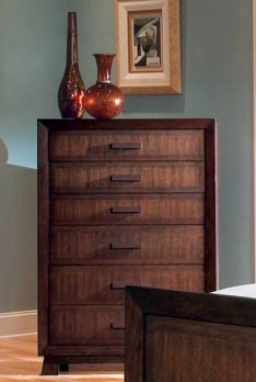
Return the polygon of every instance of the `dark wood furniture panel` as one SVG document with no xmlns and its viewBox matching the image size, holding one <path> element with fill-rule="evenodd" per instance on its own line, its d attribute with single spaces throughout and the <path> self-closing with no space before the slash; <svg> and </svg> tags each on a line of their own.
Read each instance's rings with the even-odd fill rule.
<svg viewBox="0 0 256 382">
<path fill-rule="evenodd" d="M 82 197 L 76 196 L 68 197 L 64 195 L 58 196 L 52 196 L 50 204 L 50 217 L 52 224 L 66 224 L 70 225 L 75 224 L 87 224 L 92 225 L 107 224 L 111 225 L 114 224 L 176 224 L 203 224 L 204 220 L 204 197 L 203 193 L 189 193 L 187 194 L 161 194 L 161 198 L 157 193 L 152 195 L 146 194 L 119 195 L 121 194 L 112 195 L 106 194 L 104 198 L 100 195 L 85 195 Z"/>
<path fill-rule="evenodd" d="M 60 264 L 64 265 L 85 264 L 89 265 L 102 264 L 168 264 L 204 264 L 204 225 L 160 225 L 144 226 L 138 225 L 136 226 L 109 226 L 107 230 L 105 226 L 52 226 L 50 233 L 49 260 L 51 264 Z M 157 255 L 161 252 L 161 256 Z"/>
<path fill-rule="evenodd" d="M 256 306 L 256 299 L 213 294 L 170 291 L 136 287 L 127 287 L 125 308 L 126 330 L 125 336 L 126 342 L 125 382 L 158 382 L 181 381 L 185 382 L 198 381 L 216 382 L 214 381 L 251 382 L 255 379 L 256 371 L 255 357 L 256 353 L 256 322 L 255 318 Z"/>
<path fill-rule="evenodd" d="M 95 346 L 103 345 L 107 346 L 122 345 L 124 344 L 124 320 L 124 306 L 100 305 L 67 305 L 61 306 L 57 305 L 53 305 L 50 310 L 50 344 L 53 345 L 91 345 Z"/>
<path fill-rule="evenodd" d="M 158 288 L 197 291 L 210 291 L 216 289 L 217 283 L 216 153 L 216 130 L 215 121 L 211 119 L 119 119 L 107 121 L 93 120 L 44 119 L 38 121 L 38 354 L 44 357 L 42 374 L 57 374 L 61 370 L 67 370 L 70 362 L 123 362 L 125 354 L 124 343 L 124 288 L 128 284 Z"/>
<path fill-rule="evenodd" d="M 204 135 L 202 130 L 193 130 L 189 129 L 168 131 L 167 129 L 161 130 L 157 127 L 159 122 L 156 122 L 153 129 L 149 133 L 141 130 L 138 122 L 138 130 L 131 129 L 127 131 L 122 131 L 122 123 L 119 127 L 115 121 L 115 132 L 113 135 L 112 125 L 110 131 L 98 131 L 96 125 L 93 131 L 88 130 L 84 131 L 60 131 L 52 132 L 49 138 L 49 153 L 51 161 L 60 161 L 103 160 L 151 160 L 155 159 L 180 160 L 203 160 L 204 156 Z"/>
<path fill-rule="evenodd" d="M 119 266 L 105 267 L 100 266 L 94 267 L 71 266 L 67 268 L 66 266 L 55 266 L 50 268 L 49 274 L 51 295 L 50 300 L 51 304 L 120 304 L 124 304 L 124 290 L 126 285 L 132 285 L 161 288 L 186 290 L 197 291 L 202 291 L 205 289 L 203 265 L 171 266 L 160 267 L 158 266 L 145 266 L 128 266 L 124 268 Z"/>
<path fill-rule="evenodd" d="M 50 166 L 50 176 L 51 192 L 60 193 L 77 193 L 106 192 L 145 192 L 149 193 L 164 192 L 204 192 L 204 163 L 200 162 L 169 162 L 131 163 L 117 161 L 117 163 L 105 162 L 103 167 L 99 162 L 91 163 L 85 167 L 83 163 L 72 164 L 54 163 Z"/>
</svg>

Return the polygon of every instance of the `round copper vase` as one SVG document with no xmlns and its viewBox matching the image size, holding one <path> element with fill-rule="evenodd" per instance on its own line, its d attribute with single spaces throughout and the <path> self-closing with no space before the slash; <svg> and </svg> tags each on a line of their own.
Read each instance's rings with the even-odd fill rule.
<svg viewBox="0 0 256 382">
<path fill-rule="evenodd" d="M 92 116 L 97 119 L 111 119 L 115 117 L 122 112 L 124 105 L 124 96 L 121 90 L 115 85 L 111 81 L 111 70 L 112 64 L 115 54 L 93 54 L 96 60 L 97 68 L 97 79 L 96 83 L 87 89 L 85 93 L 84 104 L 86 111 Z"/>
</svg>

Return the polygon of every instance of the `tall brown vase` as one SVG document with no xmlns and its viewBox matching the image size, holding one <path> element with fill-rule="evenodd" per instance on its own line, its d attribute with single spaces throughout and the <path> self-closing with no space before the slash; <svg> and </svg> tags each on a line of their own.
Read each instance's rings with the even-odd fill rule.
<svg viewBox="0 0 256 382">
<path fill-rule="evenodd" d="M 124 105 L 124 96 L 121 90 L 115 85 L 111 81 L 111 71 L 113 60 L 116 54 L 94 54 L 93 56 L 95 57 L 97 66 L 97 80 L 95 84 L 86 90 L 85 99 L 84 103 L 86 111 L 92 116 L 98 119 L 110 119 L 115 117 L 122 112 Z"/>
<path fill-rule="evenodd" d="M 64 74 L 59 87 L 58 94 L 58 102 L 60 113 L 63 118 L 82 118 L 85 112 L 84 105 L 85 87 L 80 73 L 78 61 L 78 46 L 77 25 L 77 21 L 76 12 L 68 12 L 67 44 L 67 49 L 66 66 Z"/>
</svg>

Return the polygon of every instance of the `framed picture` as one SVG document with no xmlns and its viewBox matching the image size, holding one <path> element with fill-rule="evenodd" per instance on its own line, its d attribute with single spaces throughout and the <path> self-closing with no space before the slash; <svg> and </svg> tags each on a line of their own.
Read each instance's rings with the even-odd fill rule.
<svg viewBox="0 0 256 382">
<path fill-rule="evenodd" d="M 116 0 L 116 44 L 117 66 L 117 84 L 125 93 L 132 94 L 153 94 L 157 93 L 162 94 L 168 93 L 177 94 L 181 93 L 181 58 L 180 35 L 180 0 Z"/>
</svg>

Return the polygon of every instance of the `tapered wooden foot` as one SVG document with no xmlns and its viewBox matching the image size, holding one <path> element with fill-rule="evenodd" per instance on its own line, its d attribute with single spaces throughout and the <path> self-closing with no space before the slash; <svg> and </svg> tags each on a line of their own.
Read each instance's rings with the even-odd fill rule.
<svg viewBox="0 0 256 382">
<path fill-rule="evenodd" d="M 56 357 L 46 356 L 45 355 L 43 363 L 42 370 L 41 374 L 44 375 L 58 375 L 59 369 L 59 365 L 58 360 Z"/>
</svg>

